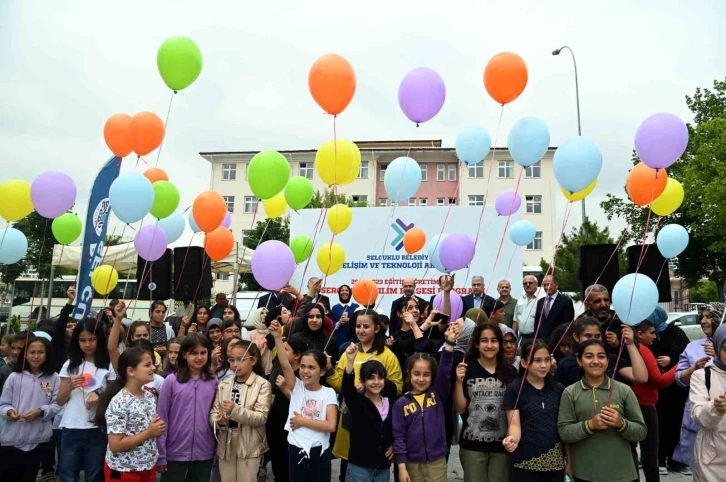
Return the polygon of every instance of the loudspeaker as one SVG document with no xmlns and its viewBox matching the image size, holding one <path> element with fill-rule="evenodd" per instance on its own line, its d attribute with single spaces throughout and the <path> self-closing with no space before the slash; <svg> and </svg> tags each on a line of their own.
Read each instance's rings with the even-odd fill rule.
<svg viewBox="0 0 726 482">
<path fill-rule="evenodd" d="M 597 283 L 606 287 L 611 294 L 615 285 L 619 278 L 619 269 L 617 253 L 613 254 L 616 249 L 616 244 L 600 244 L 596 245 L 584 245 L 579 248 L 579 260 L 580 264 L 579 277 L 581 284 L 581 294 L 584 300 L 586 288 L 593 284 Z"/>
<path fill-rule="evenodd" d="M 136 276 L 139 300 L 166 300 L 172 298 L 172 249 L 166 249 L 164 256 L 153 262 L 148 262 L 140 257 L 137 258 L 137 265 Z M 149 287 L 152 282 L 155 286 L 152 292 Z"/>
<path fill-rule="evenodd" d="M 646 244 L 644 250 L 642 249 L 643 245 L 635 245 L 627 248 L 628 269 L 628 273 L 636 273 L 636 268 L 638 273 L 648 276 L 655 282 L 659 293 L 659 302 L 672 302 L 672 297 L 670 287 L 670 278 L 668 264 L 657 248 L 655 244 Z M 639 258 L 642 250 L 644 254 L 639 270 L 637 267 Z"/>
<path fill-rule="evenodd" d="M 200 299 L 207 299 L 211 297 L 212 283 L 211 260 L 204 251 L 203 247 L 180 247 L 174 249 L 174 299 L 184 301 L 196 301 Z"/>
</svg>

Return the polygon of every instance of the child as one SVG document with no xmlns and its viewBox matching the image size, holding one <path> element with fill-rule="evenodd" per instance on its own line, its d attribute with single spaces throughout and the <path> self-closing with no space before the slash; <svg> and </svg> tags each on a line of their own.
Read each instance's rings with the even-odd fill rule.
<svg viewBox="0 0 726 482">
<path fill-rule="evenodd" d="M 269 330 L 265 322 L 265 316 L 267 313 L 267 308 L 259 308 L 253 311 L 252 319 L 255 329 L 249 332 L 248 339 L 257 344 L 261 355 L 261 361 L 265 375 L 267 376 L 271 373 L 272 367 L 272 356 L 271 349 L 268 345 Z"/>
<path fill-rule="evenodd" d="M 572 351 L 573 338 L 572 333 L 572 324 L 565 324 L 559 325 L 553 330 L 550 341 L 549 350 L 557 363 L 558 363 L 565 358 L 571 355 Z"/>
<path fill-rule="evenodd" d="M 2 460 L 0 464 L 0 480 L 12 481 L 35 482 L 42 456 L 47 451 L 52 450 L 49 444 L 52 434 L 52 419 L 60 410 L 57 399 L 61 380 L 55 372 L 55 366 L 50 344 L 46 339 L 29 337 L 26 349 L 21 352 L 13 373 L 9 376 L 0 399 L 0 416 L 8 421 L 0 437 Z"/>
<path fill-rule="evenodd" d="M 10 375 L 12 373 L 25 346 L 26 340 L 29 336 L 29 332 L 22 332 L 10 335 L 12 338 L 8 353 L 7 364 L 0 367 L 0 393 L 2 393 L 5 382 Z"/>
<path fill-rule="evenodd" d="M 166 430 L 166 425 L 156 414 L 156 398 L 142 387 L 152 382 L 155 374 L 152 352 L 137 345 L 124 350 L 118 361 L 117 379 L 111 383 L 100 399 L 95 419 L 97 426 L 106 428 L 108 435 L 108 445 L 105 458 L 104 472 L 106 481 L 156 482 L 156 464 L 158 453 L 156 441 Z"/>
<path fill-rule="evenodd" d="M 252 481 L 256 479 L 263 455 L 268 449 L 265 426 L 271 403 L 271 385 L 264 377 L 259 349 L 255 343 L 245 340 L 230 346 L 229 359 L 234 375 L 220 383 L 209 418 L 212 425 L 216 424 L 220 426 L 219 442 L 217 446 L 217 454 L 221 482 Z"/>
<path fill-rule="evenodd" d="M 170 340 L 167 344 L 167 357 L 164 364 L 162 375 L 165 379 L 169 375 L 175 372 L 177 368 L 177 362 L 183 337 L 178 337 Z"/>
<path fill-rule="evenodd" d="M 221 328 L 223 323 L 221 319 L 217 318 L 212 318 L 207 325 L 206 336 L 210 341 L 215 349 L 221 345 L 222 337 L 222 333 Z"/>
<path fill-rule="evenodd" d="M 149 325 L 146 321 L 137 320 L 130 325 L 125 343 L 125 345 L 130 346 L 131 342 L 141 339 L 150 340 L 150 330 Z M 125 305 L 123 301 L 120 301 L 114 308 L 112 316 L 114 324 L 118 321 L 119 330 L 126 313 L 125 309 Z M 162 358 L 155 350 L 154 362 L 157 369 L 161 366 Z M 112 338 L 113 326 L 109 335 L 109 343 Z M 116 346 L 118 350 L 124 349 L 116 342 Z M 111 354 L 113 351 L 111 346 L 108 347 Z"/>
<path fill-rule="evenodd" d="M 329 447 L 330 433 L 335 432 L 338 413 L 337 398 L 334 390 L 321 385 L 321 378 L 326 371 L 327 359 L 321 350 L 308 350 L 301 356 L 300 369 L 301 380 L 297 378 L 286 356 L 278 356 L 279 363 L 285 378 L 284 388 L 292 392 L 287 421 L 285 428 L 288 432 L 289 454 L 289 471 L 290 481 L 294 482 L 331 480 L 331 457 Z M 270 324 L 270 332 L 274 337 L 276 346 L 283 346 L 279 322 L 275 321 Z"/>
<path fill-rule="evenodd" d="M 4 365 L 7 361 L 10 354 L 10 347 L 14 339 L 14 335 L 8 334 L 3 336 L 0 342 L 0 366 Z"/>
<path fill-rule="evenodd" d="M 578 364 L 584 369 L 584 376 L 580 381 L 567 387 L 562 394 L 558 417 L 558 431 L 562 441 L 569 444 L 572 457 L 572 471 L 576 480 L 584 480 L 592 482 L 630 482 L 638 478 L 635 465 L 632 461 L 631 443 L 644 440 L 647 430 L 636 398 L 630 387 L 607 376 L 608 360 L 607 345 L 600 339 L 590 339 L 576 346 L 575 354 Z"/>
<path fill-rule="evenodd" d="M 242 341 L 240 337 L 235 336 L 230 338 L 225 339 L 219 349 L 219 359 L 215 365 L 214 360 L 211 366 L 216 367 L 214 370 L 216 376 L 219 381 L 223 381 L 235 375 L 234 372 L 230 365 L 229 358 L 231 348 Z M 217 352 L 216 348 L 213 353 Z"/>
</svg>

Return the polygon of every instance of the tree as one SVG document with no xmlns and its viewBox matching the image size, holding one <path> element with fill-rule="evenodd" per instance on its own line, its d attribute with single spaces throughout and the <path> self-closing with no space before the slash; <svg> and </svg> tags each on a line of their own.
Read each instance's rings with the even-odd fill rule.
<svg viewBox="0 0 726 482">
<path fill-rule="evenodd" d="M 124 242 L 121 236 L 119 235 L 108 235 L 105 240 L 104 245 L 106 247 L 114 246 L 122 244 Z"/>
</svg>

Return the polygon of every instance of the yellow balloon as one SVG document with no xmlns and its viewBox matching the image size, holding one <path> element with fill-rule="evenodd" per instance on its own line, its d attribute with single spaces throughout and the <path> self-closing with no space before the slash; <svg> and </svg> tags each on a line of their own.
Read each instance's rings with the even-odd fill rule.
<svg viewBox="0 0 726 482">
<path fill-rule="evenodd" d="M 0 216 L 9 222 L 17 221 L 25 217 L 31 213 L 34 208 L 31 197 L 31 184 L 23 180 L 9 180 L 0 184 Z"/>
<path fill-rule="evenodd" d="M 327 219 L 327 223 L 332 232 L 336 234 L 339 234 L 349 227 L 352 221 L 352 210 L 347 205 L 341 204 L 336 204 L 328 210 Z"/>
<path fill-rule="evenodd" d="M 118 272 L 111 265 L 100 265 L 91 273 L 91 283 L 96 292 L 102 295 L 105 295 L 109 293 L 117 286 L 118 280 Z"/>
<path fill-rule="evenodd" d="M 287 208 L 287 204 L 284 195 L 284 191 L 283 191 L 270 198 L 263 201 L 264 210 L 268 218 L 274 219 L 282 216 L 285 212 Z"/>
<path fill-rule="evenodd" d="M 667 180 L 666 187 L 659 197 L 651 203 L 652 212 L 660 216 L 666 216 L 671 214 L 679 208 L 684 199 L 684 187 L 676 180 L 669 177 Z"/>
<path fill-rule="evenodd" d="M 355 161 L 355 154 L 357 147 L 354 150 L 354 144 L 350 141 L 338 139 L 337 141 L 331 140 L 324 143 L 319 149 L 316 155 L 315 162 L 315 167 L 321 178 L 327 185 L 340 185 L 350 177 Z"/>
<path fill-rule="evenodd" d="M 321 246 L 317 254 L 317 263 L 324 275 L 332 275 L 341 269 L 345 260 L 345 252 L 340 244 L 333 242 L 326 243 Z"/>
<path fill-rule="evenodd" d="M 354 155 L 353 162 L 350 172 L 348 176 L 345 180 L 340 183 L 342 185 L 349 184 L 358 178 L 361 162 L 361 154 L 359 149 L 356 144 L 350 141 L 343 141 L 349 143 Z"/>
<path fill-rule="evenodd" d="M 561 190 L 564 196 L 571 202 L 575 202 L 580 201 L 589 195 L 595 188 L 597 183 L 597 178 L 592 183 L 585 188 L 580 191 L 573 193 L 568 192 L 568 191 L 561 187 Z"/>
</svg>

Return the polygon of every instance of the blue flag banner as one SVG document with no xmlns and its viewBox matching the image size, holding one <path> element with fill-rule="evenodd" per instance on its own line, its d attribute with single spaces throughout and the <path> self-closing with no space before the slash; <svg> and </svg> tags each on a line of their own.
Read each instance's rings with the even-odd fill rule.
<svg viewBox="0 0 726 482">
<path fill-rule="evenodd" d="M 79 321 L 90 314 L 94 291 L 91 284 L 91 275 L 94 269 L 100 265 L 104 255 L 104 243 L 107 232 L 107 222 L 111 211 L 110 206 L 109 193 L 111 185 L 120 173 L 121 163 L 121 157 L 114 157 L 107 161 L 97 176 L 92 187 L 88 207 L 88 211 L 84 225 L 85 229 L 82 248 L 82 255 L 80 260 L 76 290 L 76 304 L 72 317 Z"/>
</svg>

